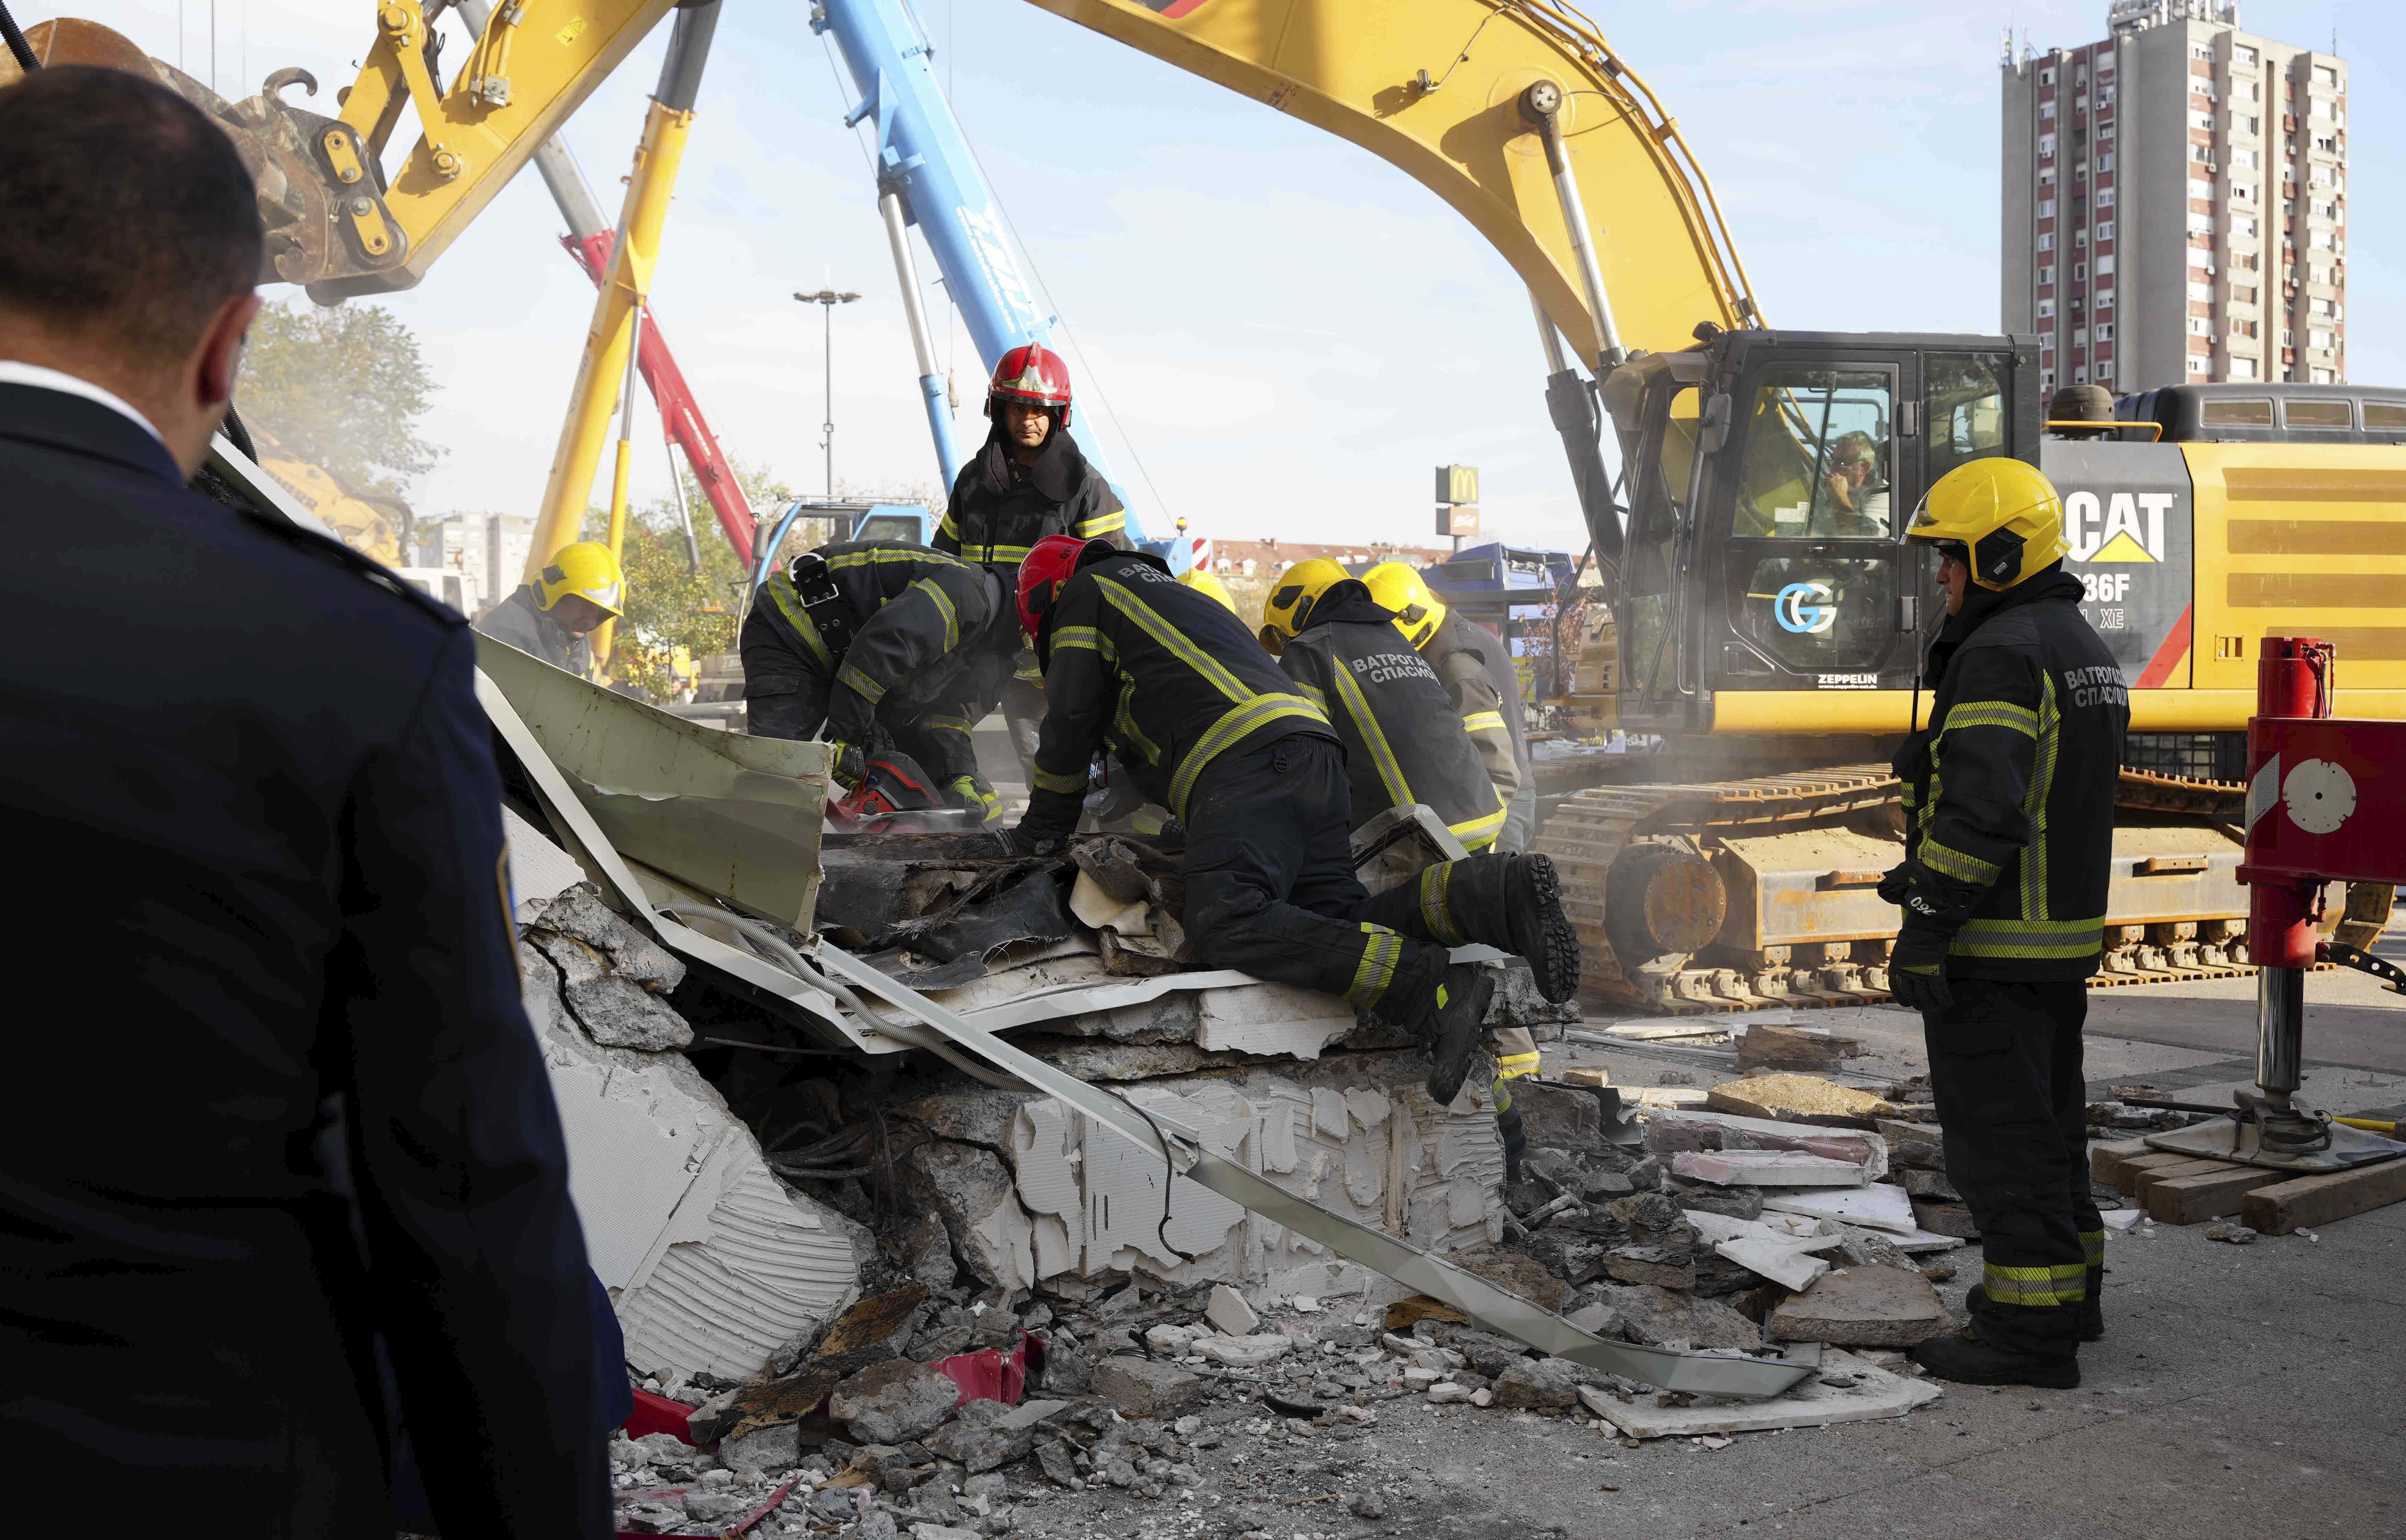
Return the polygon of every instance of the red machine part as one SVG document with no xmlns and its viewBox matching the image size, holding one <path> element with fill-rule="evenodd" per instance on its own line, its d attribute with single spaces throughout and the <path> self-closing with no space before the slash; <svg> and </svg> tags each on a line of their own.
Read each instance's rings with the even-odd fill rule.
<svg viewBox="0 0 2406 1540">
<path fill-rule="evenodd" d="M 745 572 L 753 567 L 755 518 L 747 499 L 710 429 L 653 316 L 646 310 L 641 335 L 639 365 L 659 408 L 670 435 L 683 452 Z M 606 230 L 586 238 L 562 237 L 562 243 L 598 285 L 605 280 L 615 244 L 615 232 Z"/>
<path fill-rule="evenodd" d="M 2258 665 L 2258 712 L 2250 724 L 2249 782 L 2244 855 L 2239 875 L 2250 887 L 2249 956 L 2258 967 L 2309 968 L 2316 961 L 2315 904 L 2328 882 L 2406 883 L 2406 722 L 2331 717 L 2335 658 L 2330 643 L 2309 639 L 2268 638 Z"/>
</svg>

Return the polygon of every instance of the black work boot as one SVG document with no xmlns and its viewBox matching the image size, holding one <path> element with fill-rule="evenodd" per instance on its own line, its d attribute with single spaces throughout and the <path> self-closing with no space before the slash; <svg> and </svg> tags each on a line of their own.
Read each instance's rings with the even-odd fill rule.
<svg viewBox="0 0 2406 1540">
<path fill-rule="evenodd" d="M 2102 1266 L 2094 1266 L 2088 1270 L 2087 1296 L 2074 1307 L 2078 1340 L 2085 1343 L 2102 1341 L 2104 1335 L 2104 1325 L 2102 1311 Z M 1976 1314 L 1986 1303 L 1984 1286 L 1975 1284 L 1967 1293 L 1966 1307 Z"/>
<path fill-rule="evenodd" d="M 2019 1385 L 2057 1389 L 2075 1389 L 2081 1382 L 2076 1354 L 2038 1355 L 1995 1340 L 1976 1319 L 1962 1331 L 1927 1339 L 1909 1349 L 1909 1356 L 1933 1377 L 1959 1383 L 1988 1386 Z"/>
<path fill-rule="evenodd" d="M 1514 866 L 1507 882 L 1505 910 L 1512 939 L 1509 950 L 1527 960 L 1539 991 L 1550 1003 L 1561 1004 L 1575 997 L 1580 976 L 1580 945 L 1575 930 L 1561 907 L 1559 876 L 1550 856 L 1532 854 L 1504 857 Z"/>
<path fill-rule="evenodd" d="M 1559 876 L 1550 857 L 1540 855 L 1505 855 L 1488 852 L 1436 867 L 1372 899 L 1362 916 L 1447 945 L 1483 943 L 1526 959 L 1538 990 L 1551 1003 L 1572 999 L 1578 986 L 1580 953 L 1578 937 L 1561 907 Z"/>
<path fill-rule="evenodd" d="M 1451 1104 L 1458 1094 L 1478 1053 L 1483 1036 L 1483 1025 L 1495 984 L 1495 975 L 1490 969 L 1470 964 L 1449 964 L 1432 996 L 1425 1014 L 1418 1024 L 1420 1035 L 1431 1053 L 1435 1066 L 1425 1084 L 1429 1095 L 1440 1107 Z"/>
</svg>

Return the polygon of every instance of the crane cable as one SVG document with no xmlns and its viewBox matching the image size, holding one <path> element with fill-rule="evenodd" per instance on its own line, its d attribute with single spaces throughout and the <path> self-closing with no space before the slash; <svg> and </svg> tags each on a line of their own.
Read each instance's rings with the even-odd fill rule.
<svg viewBox="0 0 2406 1540">
<path fill-rule="evenodd" d="M 0 36 L 4 36 L 8 49 L 21 71 L 29 75 L 41 66 L 24 35 L 8 11 L 5 0 L 0 0 Z"/>
</svg>

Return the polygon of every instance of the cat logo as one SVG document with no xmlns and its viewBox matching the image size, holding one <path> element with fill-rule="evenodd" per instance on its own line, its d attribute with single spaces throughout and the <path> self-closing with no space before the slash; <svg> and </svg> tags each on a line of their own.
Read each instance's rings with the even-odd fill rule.
<svg viewBox="0 0 2406 1540">
<path fill-rule="evenodd" d="M 2081 562 L 2137 563 L 2161 562 L 2165 558 L 2165 516 L 2177 501 L 2174 492 L 2113 492 L 2102 502 L 2098 493 L 2084 490 L 2069 493 L 2064 500 L 2064 528 L 2070 559 Z"/>
</svg>

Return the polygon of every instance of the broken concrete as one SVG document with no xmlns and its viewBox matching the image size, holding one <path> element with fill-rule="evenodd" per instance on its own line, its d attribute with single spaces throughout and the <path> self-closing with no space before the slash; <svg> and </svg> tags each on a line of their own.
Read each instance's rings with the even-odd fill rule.
<svg viewBox="0 0 2406 1540">
<path fill-rule="evenodd" d="M 1653 1113 L 1648 1120 L 1644 1137 L 1647 1150 L 1665 1155 L 1686 1151 L 1790 1150 L 1856 1164 L 1861 1167 L 1865 1180 L 1877 1180 L 1889 1170 L 1887 1141 L 1875 1135 L 1798 1123 L 1788 1123 L 1717 1111 L 1671 1110 Z"/>
<path fill-rule="evenodd" d="M 1582 1386 L 1578 1397 L 1585 1408 L 1627 1437 L 1641 1439 L 1717 1435 L 1784 1428 L 1815 1427 L 1846 1422 L 1901 1417 L 1945 1393 L 1939 1383 L 1900 1377 L 1852 1354 L 1833 1350 L 1822 1356 L 1819 1372 L 1787 1395 L 1763 1401 L 1728 1402 L 1671 1395 L 1652 1391 L 1623 1392 L 1600 1386 Z"/>
<path fill-rule="evenodd" d="M 1776 1340 L 1818 1342 L 1847 1346 L 1905 1347 L 1951 1329 L 1954 1324 L 1927 1279 L 1917 1272 L 1884 1265 L 1834 1270 L 1774 1309 L 1766 1325 Z"/>
<path fill-rule="evenodd" d="M 1901 1188 L 1881 1182 L 1859 1188 L 1838 1189 L 1766 1191 L 1762 1201 L 1766 1210 L 1805 1215 L 1904 1234 L 1917 1231 L 1913 1204 Z"/>
<path fill-rule="evenodd" d="M 1204 1382 L 1199 1377 L 1170 1365 L 1139 1358 L 1114 1357 L 1098 1365 L 1093 1378 L 1093 1393 L 1106 1398 L 1130 1418 L 1175 1417 L 1191 1409 L 1202 1399 Z"/>
<path fill-rule="evenodd" d="M 1762 1340 L 1762 1329 L 1734 1309 L 1715 1300 L 1696 1298 L 1657 1286 L 1602 1285 L 1598 1291 L 1602 1300 L 1620 1317 L 1627 1340 L 1654 1346 L 1702 1349 L 1759 1347 Z"/>
<path fill-rule="evenodd" d="M 959 1400 L 959 1389 L 947 1376 L 928 1365 L 899 1358 L 870 1365 L 841 1382 L 828 1397 L 828 1411 L 857 1443 L 898 1445 L 933 1432 L 950 1414 Z"/>
<path fill-rule="evenodd" d="M 1841 1187 L 1861 1186 L 1865 1181 L 1861 1165 L 1793 1151 L 1771 1150 L 1734 1150 L 1730 1151 L 1681 1152 L 1672 1157 L 1671 1169 L 1679 1176 L 1726 1185 Z"/>
<path fill-rule="evenodd" d="M 1777 1074 L 1739 1080 L 1712 1087 L 1706 1105 L 1711 1109 L 1742 1116 L 1783 1122 L 1870 1129 L 1875 1117 L 1893 1116 L 1899 1109 L 1883 1098 L 1811 1075 Z"/>
<path fill-rule="evenodd" d="M 1205 1313 L 1206 1319 L 1222 1335 L 1243 1336 L 1253 1334 L 1260 1324 L 1259 1317 L 1239 1293 L 1224 1284 L 1213 1287 Z"/>
</svg>

